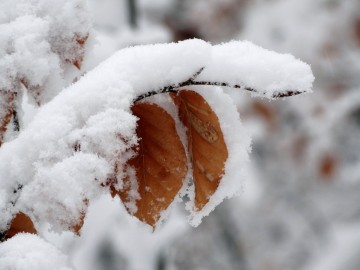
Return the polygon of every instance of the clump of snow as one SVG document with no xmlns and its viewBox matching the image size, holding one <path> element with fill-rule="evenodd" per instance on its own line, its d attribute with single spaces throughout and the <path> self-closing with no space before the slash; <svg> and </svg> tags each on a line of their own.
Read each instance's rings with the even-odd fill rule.
<svg viewBox="0 0 360 270">
<path fill-rule="evenodd" d="M 80 56 L 83 52 L 83 47 L 75 40 L 84 37 L 88 35 L 90 28 L 90 22 L 88 13 L 84 1 L 78 0 L 73 1 L 41 0 L 2 0 L 0 6 L 0 90 L 7 91 L 19 91 L 17 84 L 21 81 L 29 87 L 40 87 L 47 90 L 41 95 L 41 100 L 45 102 L 49 100 L 61 90 L 64 85 L 63 77 L 64 67 L 66 61 L 72 62 Z"/>
<path fill-rule="evenodd" d="M 17 203 L 19 207 L 25 209 L 38 219 L 43 221 L 47 220 L 52 221 L 53 229 L 61 230 L 69 224 L 77 224 L 79 221 L 79 213 L 86 212 L 86 201 L 101 192 L 100 186 L 101 180 L 106 179 L 112 169 L 109 164 L 105 159 L 95 155 L 79 152 L 59 162 L 52 166 L 46 167 L 41 166 L 37 171 L 33 181 L 23 188 L 22 194 Z M 29 206 L 28 202 L 32 202 Z"/>
<path fill-rule="evenodd" d="M 117 75 L 117 78 L 129 82 L 133 87 L 137 96 L 152 90 L 156 90 L 166 86 L 176 85 L 191 78 L 195 73 L 208 63 L 212 48 L 210 44 L 202 40 L 194 39 L 177 43 L 148 45 L 144 45 L 128 48 L 121 50 L 99 67 L 116 68 L 111 74 Z"/>
<path fill-rule="evenodd" d="M 54 54 L 51 54 L 49 43 L 46 40 L 46 36 L 49 30 L 49 23 L 39 18 L 29 15 L 19 18 L 5 25 L 0 25 L 0 44 L 2 45 L 0 51 L 1 58 L 0 67 L 2 71 L 0 76 L 0 89 L 11 90 L 15 90 L 12 86 L 17 78 L 30 78 L 31 85 L 36 85 L 43 84 L 45 80 L 49 75 L 49 69 L 53 69 L 58 66 L 58 62 Z"/>
<path fill-rule="evenodd" d="M 67 256 L 61 253 L 59 250 L 49 243 L 37 236 L 32 234 L 27 234 L 21 233 L 3 243 L 0 244 L 0 269 L 25 270 L 69 270 L 74 269 L 69 264 Z"/>
<path fill-rule="evenodd" d="M 37 224 L 48 222 L 58 229 L 67 229 L 76 224 L 86 207 L 85 202 L 96 198 L 104 193 L 106 180 L 113 176 L 115 164 L 119 167 L 118 179 L 120 182 L 126 175 L 124 168 L 128 160 L 133 154 L 133 148 L 138 142 L 136 135 L 136 117 L 131 114 L 131 105 L 138 96 L 170 86 L 176 86 L 188 80 L 205 67 L 196 80 L 224 81 L 230 84 L 243 82 L 259 88 L 268 98 L 278 86 L 280 91 L 287 87 L 298 87 L 303 91 L 310 91 L 313 76 L 309 67 L 292 57 L 271 53 L 248 43 L 234 42 L 213 47 L 204 41 L 195 39 L 176 43 L 132 47 L 120 51 L 81 78 L 78 82 L 64 90 L 51 101 L 39 109 L 33 120 L 16 139 L 3 145 L 0 149 L 0 192 L 9 195 L 5 200 L 0 200 L 0 210 L 5 219 L 0 220 L 0 230 L 5 229 L 9 221 L 8 217 L 18 211 L 26 212 Z M 201 212 L 192 214 L 192 224 L 197 225 L 201 220 L 202 216 L 207 214 L 226 197 L 230 197 L 238 192 L 244 172 L 242 165 L 247 159 L 250 141 L 240 122 L 238 113 L 231 99 L 219 88 L 200 88 L 193 88 L 204 96 L 218 116 L 222 127 L 229 152 L 229 158 L 225 166 L 225 174 L 218 190 Z M 245 72 L 245 63 L 252 67 L 252 72 L 258 74 L 257 79 L 248 80 Z M 272 65 L 264 67 L 256 64 L 260 62 L 267 61 L 277 65 L 279 73 L 266 70 Z M 245 54 L 250 51 L 254 55 L 244 62 L 240 51 Z M 281 77 L 287 68 L 296 73 Z M 301 77 L 292 84 L 290 78 Z M 218 57 L 221 51 L 224 57 Z"/>
<path fill-rule="evenodd" d="M 280 54 L 273 51 L 266 50 L 247 41 L 234 41 L 214 46 L 213 45 L 211 60 L 195 81 L 223 82 L 232 86 L 237 85 L 249 88 L 254 89 L 256 94 L 270 98 L 279 93 L 287 91 L 292 91 L 311 92 L 314 79 L 310 66 L 288 54 Z"/>
</svg>

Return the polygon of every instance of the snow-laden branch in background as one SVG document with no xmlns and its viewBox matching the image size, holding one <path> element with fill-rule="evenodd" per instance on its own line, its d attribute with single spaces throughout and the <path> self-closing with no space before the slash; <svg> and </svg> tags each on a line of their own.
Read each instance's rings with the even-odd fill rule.
<svg viewBox="0 0 360 270">
<path fill-rule="evenodd" d="M 90 201 L 109 191 L 106 185 L 107 179 L 113 177 L 115 164 L 119 169 L 116 176 L 122 186 L 121 180 L 129 176 L 130 171 L 125 169 L 128 160 L 132 158 L 139 139 L 136 135 L 137 118 L 131 113 L 131 107 L 136 100 L 147 95 L 153 90 L 169 89 L 178 90 L 188 82 L 192 89 L 205 97 L 219 117 L 229 152 L 228 160 L 225 166 L 225 181 L 213 204 L 209 205 L 202 214 L 206 215 L 226 197 L 230 197 L 239 190 L 244 174 L 249 149 L 250 141 L 240 122 L 235 106 L 228 95 L 220 88 L 215 89 L 213 94 L 205 94 L 213 90 L 195 85 L 204 84 L 239 87 L 264 97 L 273 98 L 300 93 L 310 92 L 314 78 L 309 66 L 289 55 L 283 55 L 268 51 L 247 42 L 239 42 L 235 41 L 215 46 L 201 40 L 194 39 L 176 43 L 132 47 L 120 51 L 88 73 L 77 82 L 64 90 L 51 101 L 42 107 L 27 128 L 14 140 L 4 144 L 0 149 L 0 231 L 5 230 L 14 214 L 20 211 L 26 213 L 34 222 L 36 227 L 48 222 L 60 230 L 68 229 L 77 224 L 82 214 L 86 209 L 85 201 Z M 197 216 L 193 224 L 198 224 L 202 218 Z"/>
</svg>

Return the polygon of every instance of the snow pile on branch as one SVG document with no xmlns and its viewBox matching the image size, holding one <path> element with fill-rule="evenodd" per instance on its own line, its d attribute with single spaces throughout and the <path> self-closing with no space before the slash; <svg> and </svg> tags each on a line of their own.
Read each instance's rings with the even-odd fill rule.
<svg viewBox="0 0 360 270">
<path fill-rule="evenodd" d="M 288 54 L 279 55 L 278 53 L 264 49 L 247 41 L 241 42 L 237 41 L 233 41 L 228 43 L 217 45 L 213 47 L 212 56 L 211 61 L 197 79 L 197 81 L 225 82 L 230 86 L 238 85 L 248 89 L 253 90 L 261 96 L 269 98 L 275 97 L 281 93 L 287 91 L 294 91 L 307 92 L 311 90 L 312 84 L 314 78 L 308 65 L 296 59 L 292 55 Z"/>
<path fill-rule="evenodd" d="M 47 270 L 51 269 L 62 270 L 69 270 L 74 269 L 69 266 L 67 257 L 59 251 L 59 250 L 49 243 L 37 236 L 32 234 L 18 234 L 0 245 L 0 269 L 30 270 Z"/>
<path fill-rule="evenodd" d="M 89 17 L 85 7 L 84 1 L 78 0 L 73 1 L 41 0 L 1 0 L 0 6 L 0 90 L 5 91 L 15 91 L 20 80 L 28 88 L 42 87 L 47 84 L 45 89 L 49 92 L 42 98 L 47 101 L 60 91 L 63 85 L 62 81 L 64 66 L 65 62 L 74 62 L 82 52 L 83 48 L 77 40 L 88 35 L 90 27 Z"/>
<path fill-rule="evenodd" d="M 130 107 L 138 97 L 152 91 L 161 91 L 182 85 L 186 82 L 195 82 L 199 79 L 211 82 L 215 79 L 230 85 L 238 82 L 251 83 L 250 87 L 257 89 L 267 97 L 272 97 L 276 85 L 281 88 L 277 91 L 288 91 L 287 86 L 303 92 L 310 92 L 313 79 L 310 67 L 302 62 L 291 57 L 272 53 L 264 53 L 263 49 L 254 46 L 249 43 L 245 45 L 252 53 L 261 57 L 253 57 L 247 62 L 241 59 L 247 55 L 238 55 L 236 48 L 243 50 L 241 41 L 212 47 L 209 43 L 199 40 L 188 40 L 178 43 L 140 46 L 122 50 L 84 76 L 75 84 L 64 90 L 50 102 L 43 106 L 30 124 L 15 140 L 4 144 L 0 151 L 0 193 L 6 194 L 0 201 L 1 216 L 9 217 L 18 211 L 26 212 L 37 223 L 50 222 L 55 228 L 66 229 L 75 225 L 84 209 L 87 201 L 97 197 L 107 190 L 105 181 L 113 176 L 115 163 L 119 166 L 117 178 L 121 180 L 126 177 L 125 164 L 133 155 L 132 149 L 139 142 L 135 132 L 136 126 L 136 117 L 131 114 Z M 239 159 L 235 159 L 237 147 L 248 148 L 248 139 L 237 133 L 239 126 L 233 122 L 240 121 L 235 109 L 230 109 L 234 116 L 229 117 L 225 108 L 229 103 L 227 95 L 219 91 L 210 102 L 219 114 L 227 141 L 231 156 L 224 176 L 233 179 L 228 182 L 241 181 L 242 173 L 237 173 L 237 168 L 241 168 L 248 149 L 239 149 L 244 155 Z M 206 215 L 224 198 L 233 194 L 238 190 L 224 191 L 235 188 L 233 185 L 223 185 L 213 205 L 206 210 Z M 256 77 L 250 79 L 242 76 L 246 65 L 251 66 L 252 74 L 258 73 Z M 231 53 L 224 53 L 224 57 L 218 57 L 222 46 L 232 46 Z M 0 229 L 4 229 L 9 220 L 1 219 Z M 267 67 L 277 66 L 271 70 L 263 67 L 263 63 L 267 63 Z M 220 103 L 215 102 L 217 97 L 221 97 Z M 201 87 L 193 89 L 202 93 Z M 289 66 L 294 73 L 287 72 Z M 287 74 L 284 78 L 277 74 Z M 275 81 L 269 79 L 274 75 Z M 205 91 L 213 91 L 210 87 Z"/>
</svg>

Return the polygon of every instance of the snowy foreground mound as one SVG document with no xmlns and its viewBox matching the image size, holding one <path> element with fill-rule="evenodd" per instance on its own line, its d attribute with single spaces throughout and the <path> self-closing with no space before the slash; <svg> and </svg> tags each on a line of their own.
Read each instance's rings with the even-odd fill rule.
<svg viewBox="0 0 360 270">
<path fill-rule="evenodd" d="M 47 270 L 51 269 L 62 270 L 69 270 L 73 269 L 69 264 L 67 256 L 61 253 L 56 247 L 35 235 L 29 234 L 19 234 L 0 245 L 0 269 L 32 270 L 34 269 L 39 270 Z"/>
<path fill-rule="evenodd" d="M 4 230 L 14 214 L 20 211 L 25 212 L 35 223 L 35 227 L 48 222 L 56 229 L 63 230 L 77 224 L 89 201 L 109 191 L 105 184 L 106 180 L 113 174 L 115 162 L 119 165 L 118 178 L 123 179 L 128 176 L 122 168 L 133 155 L 132 148 L 139 143 L 135 132 L 137 118 L 132 114 L 130 109 L 133 103 L 139 96 L 171 86 L 175 87 L 193 78 L 193 82 L 204 82 L 246 89 L 254 94 L 269 98 L 280 97 L 282 93 L 295 93 L 310 92 L 314 78 L 309 66 L 290 55 L 281 55 L 258 47 L 248 42 L 234 42 L 213 46 L 201 40 L 188 40 L 177 43 L 133 47 L 120 51 L 81 78 L 78 82 L 64 90 L 51 101 L 42 107 L 27 128 L 14 140 L 3 145 L 0 149 L 0 230 Z M 203 216 L 208 214 L 225 198 L 230 197 L 238 192 L 244 178 L 251 140 L 242 126 L 235 105 L 224 89 L 217 87 L 193 86 L 190 88 L 203 96 L 218 116 L 227 147 L 229 151 L 223 179 L 218 189 L 209 202 L 200 212 L 195 212 L 189 206 L 191 223 L 195 225 L 199 224 Z M 194 191 L 184 187 L 185 193 Z M 81 152 L 77 147 L 81 143 Z M 190 181 L 184 181 L 186 186 Z M 195 197 L 189 193 L 189 198 Z"/>
</svg>

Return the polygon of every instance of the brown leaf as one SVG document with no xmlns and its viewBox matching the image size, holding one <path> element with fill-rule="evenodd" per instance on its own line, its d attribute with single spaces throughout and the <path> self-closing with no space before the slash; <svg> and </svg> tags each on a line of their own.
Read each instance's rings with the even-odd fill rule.
<svg viewBox="0 0 360 270">
<path fill-rule="evenodd" d="M 23 232 L 35 234 L 37 233 L 33 223 L 29 217 L 22 212 L 18 212 L 12 221 L 10 227 L 7 231 L 4 239 L 8 239 L 14 236 L 19 233 Z"/>
<path fill-rule="evenodd" d="M 228 155 L 227 147 L 225 143 L 222 131 L 217 116 L 203 97 L 194 91 L 182 90 L 176 94 L 172 94 L 175 103 L 179 109 L 180 118 L 187 129 L 188 145 L 188 150 L 190 154 L 193 170 L 193 176 L 195 188 L 195 206 L 196 210 L 201 210 L 207 203 L 218 187 L 224 173 L 224 165 L 227 159 Z"/>
<path fill-rule="evenodd" d="M 337 161 L 336 157 L 332 154 L 328 154 L 330 153 L 323 155 L 320 160 L 319 171 L 320 176 L 325 180 L 331 180 L 332 178 L 335 174 L 336 173 Z"/>
<path fill-rule="evenodd" d="M 41 106 L 41 95 L 43 90 L 41 86 L 39 85 L 32 85 L 25 79 L 21 79 L 20 81 L 24 86 L 27 90 L 30 95 L 31 95 L 38 106 Z"/>
<path fill-rule="evenodd" d="M 301 134 L 301 133 L 293 137 L 290 151 L 291 151 L 291 155 L 296 165 L 300 166 L 304 163 L 303 162 L 306 157 L 306 151 L 309 145 L 309 139 L 305 134 Z"/>
<path fill-rule="evenodd" d="M 0 92 L 0 100 L 3 104 L 0 108 L 0 146 L 2 145 L 5 133 L 6 133 L 8 124 L 9 124 L 13 116 L 15 103 L 16 94 L 15 92 L 1 91 Z"/>
<path fill-rule="evenodd" d="M 78 221 L 75 225 L 70 226 L 69 229 L 71 231 L 75 234 L 79 236 L 80 236 L 80 232 L 84 224 L 85 220 L 85 218 L 87 210 L 89 204 L 89 200 L 86 198 L 84 198 L 83 201 L 83 209 L 80 214 L 80 217 Z"/>
<path fill-rule="evenodd" d="M 260 117 L 266 122 L 267 126 L 270 131 L 275 131 L 278 127 L 278 118 L 275 111 L 273 107 L 272 107 L 266 103 L 258 100 L 252 102 L 251 106 L 254 114 Z"/>
<path fill-rule="evenodd" d="M 187 161 L 184 147 L 177 133 L 174 119 L 163 109 L 159 106 L 155 104 L 145 103 L 138 103 L 133 105 L 132 110 L 133 114 L 139 118 L 136 131 L 137 135 L 140 139 L 137 151 L 137 156 L 128 161 L 128 165 L 135 169 L 141 198 L 136 202 L 137 206 L 137 211 L 134 215 L 141 220 L 154 227 L 160 216 L 161 212 L 168 208 L 181 188 L 187 172 Z M 130 188 L 129 179 L 125 179 L 125 189 L 119 193 L 120 196 L 123 201 L 128 201 Z"/>
<path fill-rule="evenodd" d="M 78 50 L 77 55 L 75 59 L 73 59 L 72 64 L 80 70 L 83 60 L 85 52 L 84 51 L 84 45 L 87 40 L 89 36 L 88 34 L 82 37 L 80 36 L 76 36 L 75 40 L 80 49 Z"/>
<path fill-rule="evenodd" d="M 355 19 L 354 26 L 354 35 L 356 40 L 360 45 L 360 19 L 359 17 L 356 21 Z"/>
<path fill-rule="evenodd" d="M 84 224 L 85 218 L 85 214 L 86 214 L 84 210 L 81 214 L 79 222 L 75 225 L 71 227 L 70 226 L 70 230 L 74 233 L 79 236 L 80 234 L 80 232 Z"/>
</svg>

